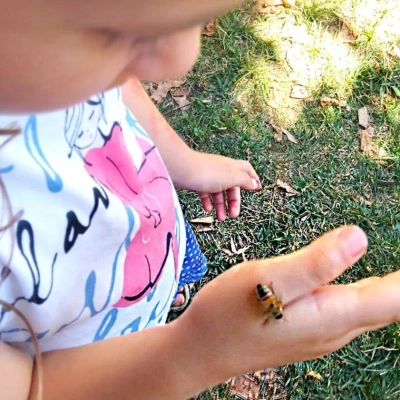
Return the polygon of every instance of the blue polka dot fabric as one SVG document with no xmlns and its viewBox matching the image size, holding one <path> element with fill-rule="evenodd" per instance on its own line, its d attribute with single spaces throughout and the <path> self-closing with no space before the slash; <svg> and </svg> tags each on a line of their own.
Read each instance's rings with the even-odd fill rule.
<svg viewBox="0 0 400 400">
<path fill-rule="evenodd" d="M 201 251 L 194 233 L 187 220 L 185 218 L 186 240 L 186 249 L 185 256 L 181 272 L 179 279 L 178 290 L 186 284 L 193 283 L 199 281 L 204 275 L 207 269 L 207 263 L 206 259 L 204 255 Z"/>
</svg>

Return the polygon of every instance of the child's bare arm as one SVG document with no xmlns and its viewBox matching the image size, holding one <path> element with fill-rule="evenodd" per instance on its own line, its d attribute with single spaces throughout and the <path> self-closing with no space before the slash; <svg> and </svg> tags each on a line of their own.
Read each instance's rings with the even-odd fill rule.
<svg viewBox="0 0 400 400">
<path fill-rule="evenodd" d="M 199 379 L 187 379 L 187 375 L 194 378 L 197 365 L 192 363 L 190 354 L 186 354 L 180 350 L 181 343 L 188 340 L 182 327 L 171 324 L 145 330 L 137 333 L 98 342 L 92 344 L 74 348 L 49 352 L 43 355 L 44 375 L 44 399 L 56 399 L 60 400 L 69 399 L 80 400 L 86 399 L 107 400 L 116 399 L 120 400 L 142 399 L 185 400 L 205 384 Z M 36 381 L 34 377 L 30 400 L 36 400 Z"/>
<path fill-rule="evenodd" d="M 169 325 L 72 349 L 54 351 L 44 355 L 44 399 L 120 399 L 185 400 L 200 390 L 241 373 L 318 357 L 340 348 L 361 333 L 400 320 L 400 271 L 381 278 L 370 278 L 351 285 L 326 285 L 360 258 L 366 249 L 367 240 L 359 228 L 345 227 L 324 235 L 309 246 L 291 255 L 265 260 L 244 263 L 228 270 L 202 289 L 182 316 Z M 269 285 L 273 283 L 275 294 L 282 298 L 284 304 L 283 319 L 265 321 L 265 315 L 257 300 L 254 289 L 258 283 Z M 30 399 L 35 399 L 33 390 Z"/>
<path fill-rule="evenodd" d="M 160 153 L 176 187 L 194 190 L 198 193 L 204 208 L 207 212 L 212 210 L 212 198 L 216 211 L 218 219 L 223 220 L 226 215 L 226 200 L 228 205 L 228 212 L 231 217 L 236 217 L 240 210 L 240 189 L 255 190 L 262 188 L 257 174 L 249 162 L 244 160 L 238 160 L 214 154 L 201 153 L 190 149 L 169 124 L 154 105 L 136 78 L 131 78 L 123 87 L 123 96 L 124 102 L 151 137 Z"/>
<path fill-rule="evenodd" d="M 30 389 L 33 366 L 33 360 L 29 355 L 16 348 L 1 342 L 0 343 L 0 398 L 10 400 L 25 400 L 28 398 Z"/>
<path fill-rule="evenodd" d="M 122 88 L 123 101 L 144 129 L 151 137 L 161 155 L 174 183 L 178 187 L 184 187 L 187 179 L 187 169 L 180 167 L 183 165 L 190 165 L 194 152 L 179 136 L 160 113 L 144 90 L 139 80 L 132 78 L 126 82 Z"/>
</svg>

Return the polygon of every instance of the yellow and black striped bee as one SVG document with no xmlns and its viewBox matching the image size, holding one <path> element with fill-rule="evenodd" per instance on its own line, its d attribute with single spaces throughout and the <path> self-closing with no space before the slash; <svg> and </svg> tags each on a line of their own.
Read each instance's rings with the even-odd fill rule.
<svg viewBox="0 0 400 400">
<path fill-rule="evenodd" d="M 265 285 L 258 284 L 256 287 L 256 292 L 257 298 L 259 302 L 262 307 L 267 321 L 271 316 L 276 319 L 281 319 L 283 316 L 283 304 L 280 298 L 275 295 L 273 291 L 271 285 L 271 288 Z"/>
</svg>

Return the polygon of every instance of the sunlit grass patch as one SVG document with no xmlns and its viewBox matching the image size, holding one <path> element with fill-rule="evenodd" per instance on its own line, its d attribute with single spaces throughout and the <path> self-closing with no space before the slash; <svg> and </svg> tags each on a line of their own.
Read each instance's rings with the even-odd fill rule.
<svg viewBox="0 0 400 400">
<path fill-rule="evenodd" d="M 309 20 L 325 23 L 332 23 L 336 18 L 349 29 L 355 40 L 354 45 L 367 55 L 378 57 L 386 64 L 391 63 L 393 59 L 400 57 L 399 49 L 400 41 L 400 27 L 398 22 L 400 19 L 400 10 L 396 1 L 390 0 L 335 0 L 331 1 L 317 0 L 302 0 L 299 4 L 303 15 Z"/>
<path fill-rule="evenodd" d="M 394 1 L 363 1 L 359 0 L 326 2 L 321 0 L 305 0 L 300 2 L 298 10 L 279 9 L 270 15 L 260 15 L 248 8 L 242 12 L 249 26 L 248 35 L 260 40 L 272 48 L 274 57 L 254 57 L 248 61 L 235 86 L 237 99 L 247 112 L 264 109 L 267 117 L 275 123 L 290 128 L 296 121 L 300 114 L 305 101 L 324 95 L 332 96 L 341 99 L 347 99 L 352 92 L 355 76 L 368 65 L 387 67 L 393 66 L 400 56 L 400 28 L 396 21 L 400 21 L 400 12 Z M 293 94 L 294 87 L 300 87 L 303 93 L 300 97 Z M 222 19 L 221 24 L 227 23 Z"/>
<path fill-rule="evenodd" d="M 245 106 L 267 107 L 267 116 L 277 124 L 289 127 L 295 123 L 301 112 L 305 99 L 310 100 L 317 94 L 324 92 L 335 95 L 339 98 L 345 98 L 350 93 L 352 81 L 360 63 L 357 53 L 340 35 L 340 31 L 333 31 L 332 27 L 303 19 L 300 14 L 294 14 L 290 11 L 282 10 L 280 14 L 264 17 L 254 15 L 251 24 L 255 37 L 273 47 L 276 55 L 274 59 L 256 58 L 248 69 L 248 73 L 243 75 L 239 80 L 236 86 L 239 98 Z M 297 87 L 304 90 L 299 96 L 294 93 Z"/>
</svg>

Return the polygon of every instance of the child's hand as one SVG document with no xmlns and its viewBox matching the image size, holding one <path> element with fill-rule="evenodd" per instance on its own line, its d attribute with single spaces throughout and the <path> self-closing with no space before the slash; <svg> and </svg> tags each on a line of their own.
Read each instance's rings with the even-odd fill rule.
<svg viewBox="0 0 400 400">
<path fill-rule="evenodd" d="M 240 189 L 257 190 L 261 188 L 260 180 L 249 161 L 236 160 L 218 155 L 203 153 L 192 150 L 187 145 L 174 130 L 160 113 L 144 90 L 141 84 L 137 78 L 131 78 L 123 87 L 122 92 L 124 102 L 153 140 L 168 170 L 175 187 L 194 190 L 198 193 L 202 202 L 204 209 L 208 212 L 212 211 L 213 202 L 218 220 L 224 220 L 228 211 L 230 217 L 237 217 L 240 211 Z"/>
<path fill-rule="evenodd" d="M 204 210 L 208 212 L 212 211 L 212 205 L 213 203 L 216 211 L 217 219 L 221 221 L 225 219 L 228 211 L 230 217 L 234 218 L 238 216 L 240 211 L 240 188 L 248 190 L 257 190 L 261 188 L 261 184 L 258 176 L 249 162 L 242 160 L 237 160 L 219 155 L 196 152 L 193 152 L 192 167 L 192 173 L 187 175 L 190 177 L 186 183 L 185 187 L 196 191 L 200 197 Z"/>
<path fill-rule="evenodd" d="M 357 227 L 344 227 L 327 234 L 305 248 L 291 255 L 241 264 L 227 271 L 200 290 L 187 310 L 176 322 L 182 347 L 190 350 L 190 362 L 196 364 L 195 379 L 201 379 L 204 387 L 224 381 L 230 377 L 252 371 L 320 357 L 343 346 L 359 334 L 400 320 L 400 271 L 390 274 L 383 278 L 369 278 L 350 285 L 327 285 L 347 268 L 358 260 L 366 250 L 367 240 L 363 232 Z M 255 294 L 255 288 L 259 283 L 271 286 L 284 303 L 283 318 L 279 320 L 271 318 L 266 320 Z M 190 365 L 185 373 L 190 373 Z"/>
</svg>

